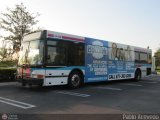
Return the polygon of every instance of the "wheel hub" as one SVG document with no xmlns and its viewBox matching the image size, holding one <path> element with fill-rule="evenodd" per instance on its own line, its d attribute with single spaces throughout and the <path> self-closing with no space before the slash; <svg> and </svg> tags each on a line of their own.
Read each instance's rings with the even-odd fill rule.
<svg viewBox="0 0 160 120">
<path fill-rule="evenodd" d="M 75 74 L 76 75 L 73 75 L 71 80 L 73 85 L 75 86 L 79 85 L 80 79 L 80 77 L 79 76 Z"/>
</svg>

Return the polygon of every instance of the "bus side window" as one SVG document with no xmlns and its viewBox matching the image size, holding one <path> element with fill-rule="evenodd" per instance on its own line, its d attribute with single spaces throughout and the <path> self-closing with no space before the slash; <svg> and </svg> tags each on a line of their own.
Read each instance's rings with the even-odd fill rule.
<svg viewBox="0 0 160 120">
<path fill-rule="evenodd" d="M 56 47 L 54 47 L 48 46 L 47 49 L 47 64 L 53 65 L 54 61 L 55 63 L 55 58 L 57 54 L 57 50 Z"/>
<path fill-rule="evenodd" d="M 68 55 L 67 59 L 68 57 L 67 65 L 71 66 L 75 65 L 75 61 L 74 63 L 75 59 L 75 48 L 73 43 L 68 43 Z"/>
<path fill-rule="evenodd" d="M 152 64 L 152 58 L 151 55 L 152 57 L 151 53 L 149 53 L 148 58 L 148 64 Z"/>
<path fill-rule="evenodd" d="M 138 63 L 140 62 L 140 53 L 136 51 L 135 52 L 135 62 Z"/>
<path fill-rule="evenodd" d="M 80 43 L 69 43 L 68 50 L 68 64 L 69 66 L 73 65 L 74 66 L 79 66 L 84 65 L 84 44 Z"/>
<path fill-rule="evenodd" d="M 147 63 L 147 53 L 140 53 L 140 62 L 143 63 Z"/>
<path fill-rule="evenodd" d="M 78 61 L 79 59 L 78 64 L 80 65 L 84 65 L 84 47 L 83 46 L 79 46 L 78 53 Z"/>
</svg>

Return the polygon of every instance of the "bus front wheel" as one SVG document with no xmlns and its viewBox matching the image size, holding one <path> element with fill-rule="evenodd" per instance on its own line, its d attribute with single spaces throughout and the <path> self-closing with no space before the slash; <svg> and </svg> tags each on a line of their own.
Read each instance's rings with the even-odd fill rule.
<svg viewBox="0 0 160 120">
<path fill-rule="evenodd" d="M 71 74 L 69 76 L 68 83 L 68 87 L 74 89 L 80 87 L 80 86 L 82 83 L 83 78 L 81 74 L 79 73 L 81 72 L 75 71 L 71 72 Z"/>
<path fill-rule="evenodd" d="M 135 79 L 136 81 L 140 81 L 141 79 L 141 71 L 140 70 L 136 70 L 135 75 Z"/>
</svg>

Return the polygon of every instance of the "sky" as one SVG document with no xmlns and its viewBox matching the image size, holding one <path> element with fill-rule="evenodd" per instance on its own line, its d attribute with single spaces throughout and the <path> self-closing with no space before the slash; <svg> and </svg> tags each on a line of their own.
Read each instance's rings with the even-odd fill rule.
<svg viewBox="0 0 160 120">
<path fill-rule="evenodd" d="M 149 46 L 154 53 L 160 46 L 160 0 L 4 0 L 0 5 L 0 12 L 5 12 L 7 7 L 14 8 L 15 4 L 19 4 L 23 2 L 29 12 L 34 13 L 40 13 L 40 16 L 36 19 L 40 21 L 37 25 L 41 28 L 54 31 L 72 34 L 81 36 L 88 37 L 126 44 L 146 48 Z"/>
</svg>

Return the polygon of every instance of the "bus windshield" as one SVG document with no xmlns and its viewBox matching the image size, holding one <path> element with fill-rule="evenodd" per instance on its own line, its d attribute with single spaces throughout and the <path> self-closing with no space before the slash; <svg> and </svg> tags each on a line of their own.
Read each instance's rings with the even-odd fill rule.
<svg viewBox="0 0 160 120">
<path fill-rule="evenodd" d="M 43 60 L 43 45 L 44 45 L 42 40 L 34 40 L 32 41 L 27 41 L 22 43 L 20 52 L 19 57 L 18 65 L 41 65 Z"/>
</svg>

